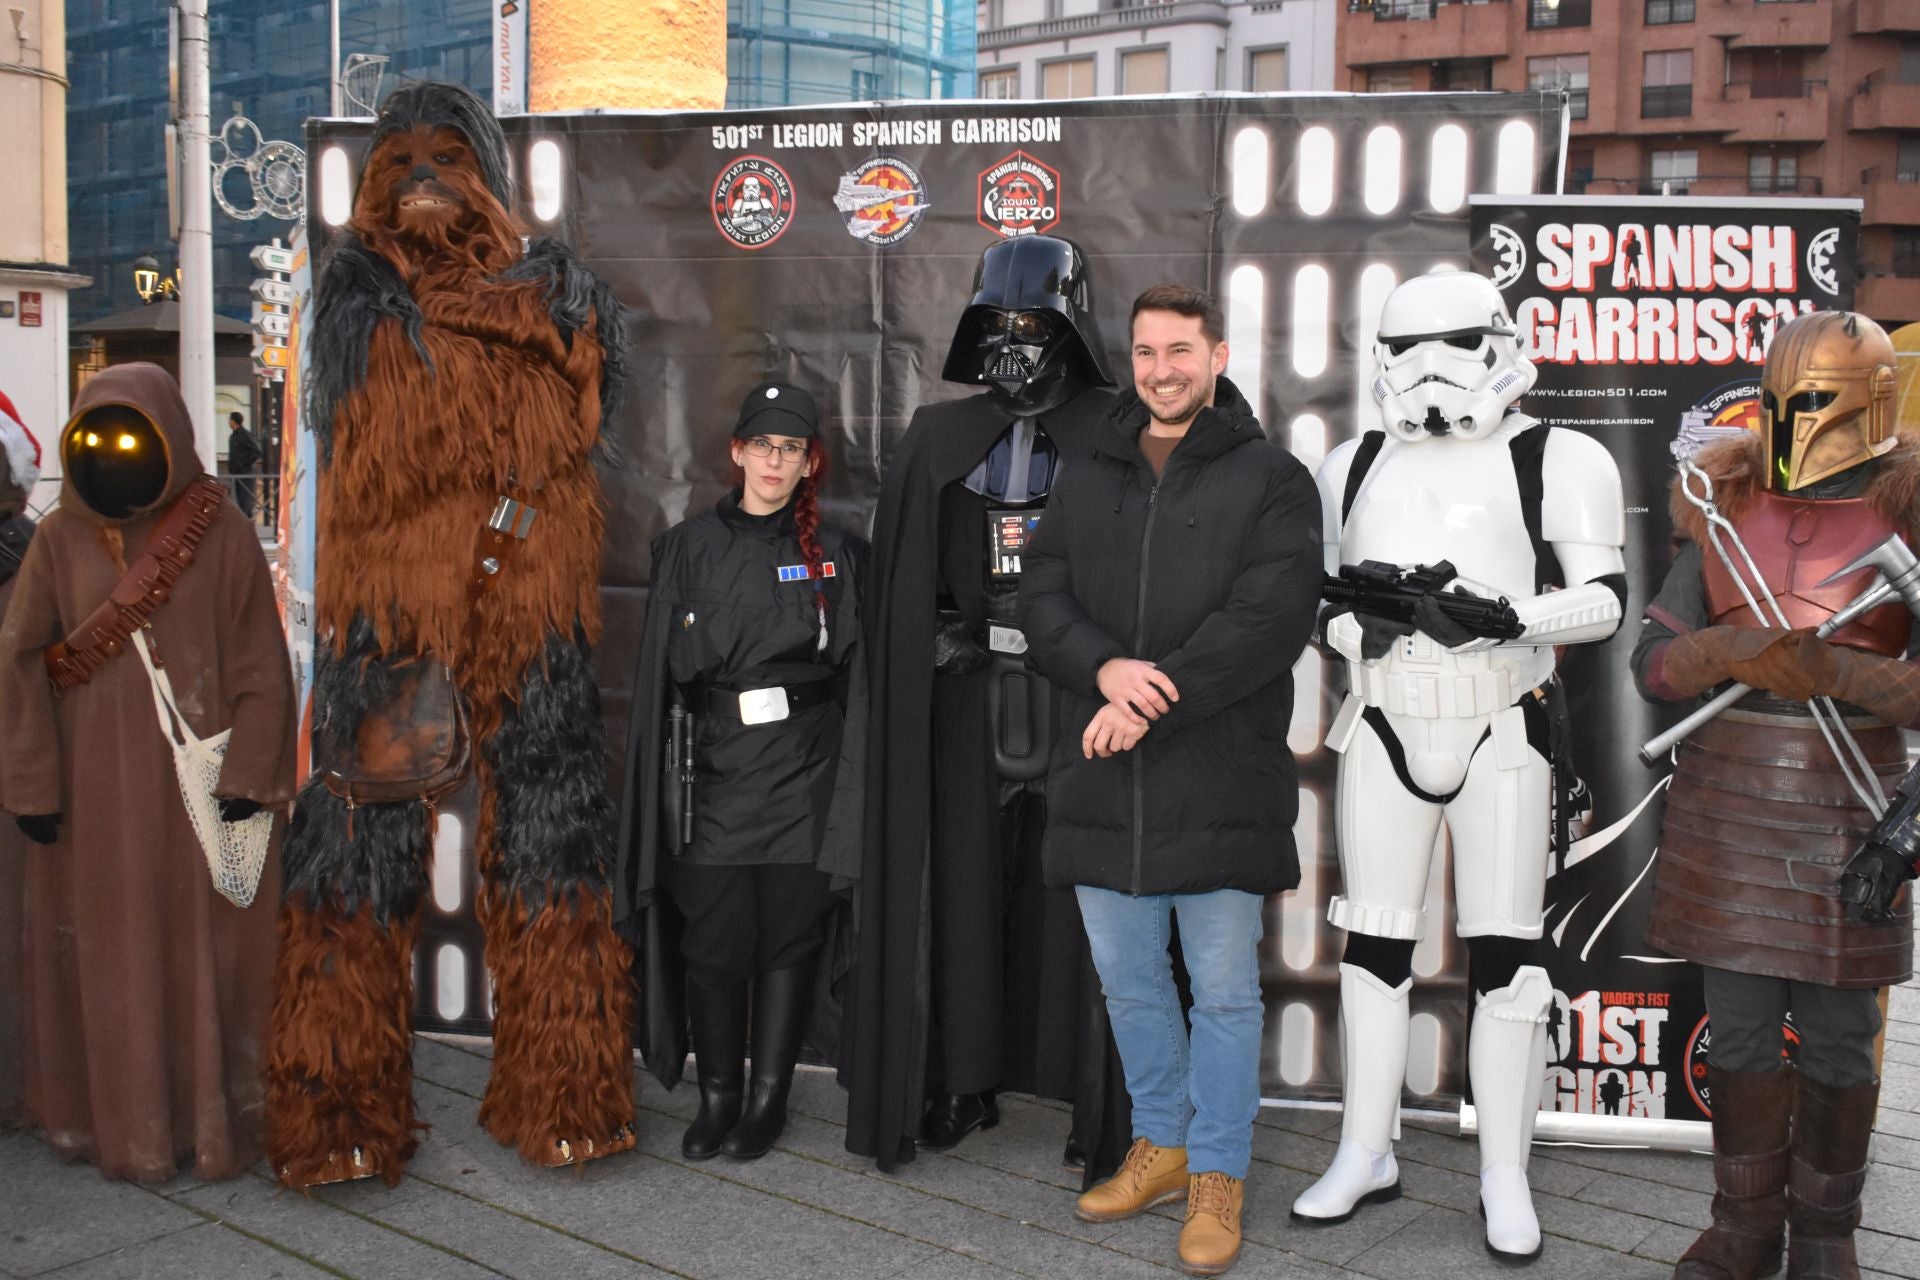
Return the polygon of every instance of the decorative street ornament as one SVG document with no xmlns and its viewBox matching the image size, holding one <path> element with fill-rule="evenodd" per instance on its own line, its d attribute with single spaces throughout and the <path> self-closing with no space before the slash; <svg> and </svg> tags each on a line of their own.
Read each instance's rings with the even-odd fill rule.
<svg viewBox="0 0 1920 1280">
<path fill-rule="evenodd" d="M 238 220 L 253 220 L 264 216 L 295 222 L 304 217 L 306 184 L 305 155 L 300 147 L 284 141 L 263 141 L 258 126 L 247 117 L 236 115 L 225 123 L 211 145 L 218 148 L 212 160 L 213 194 L 226 214 Z M 236 170 L 246 175 L 251 202 L 243 207 L 230 200 L 226 184 L 227 174 Z"/>
</svg>

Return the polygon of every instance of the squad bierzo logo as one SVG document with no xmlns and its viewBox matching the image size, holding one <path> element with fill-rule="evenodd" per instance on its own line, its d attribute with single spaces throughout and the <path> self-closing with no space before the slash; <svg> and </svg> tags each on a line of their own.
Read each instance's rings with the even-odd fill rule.
<svg viewBox="0 0 1920 1280">
<path fill-rule="evenodd" d="M 979 173 L 976 212 L 978 224 L 1006 238 L 1047 232 L 1061 221 L 1061 193 L 1059 171 L 1023 151 L 1016 151 Z"/>
<path fill-rule="evenodd" d="M 842 175 L 832 202 L 842 215 L 849 235 L 861 242 L 878 246 L 895 244 L 911 235 L 930 206 L 925 185 L 918 171 L 902 159 L 880 155 L 866 161 L 849 173 Z"/>
<path fill-rule="evenodd" d="M 745 155 L 731 162 L 720 172 L 713 185 L 710 202 L 715 224 L 723 237 L 740 249 L 758 250 L 778 239 L 791 223 L 795 210 L 795 190 L 788 173 L 777 163 L 759 155 Z"/>
</svg>

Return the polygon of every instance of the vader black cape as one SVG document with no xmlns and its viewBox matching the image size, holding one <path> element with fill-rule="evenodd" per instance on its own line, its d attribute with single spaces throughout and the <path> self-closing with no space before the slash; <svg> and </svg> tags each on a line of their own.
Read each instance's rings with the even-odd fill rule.
<svg viewBox="0 0 1920 1280">
<path fill-rule="evenodd" d="M 859 949 L 847 1014 L 841 1079 L 850 1091 L 846 1146 L 888 1170 L 913 1158 L 923 1104 L 929 1024 L 928 844 L 936 759 L 942 755 L 989 756 L 991 741 L 934 743 L 932 729 L 934 631 L 939 577 L 940 491 L 968 474 L 1015 418 L 1011 411 L 981 395 L 919 408 L 889 467 L 874 531 L 875 573 L 868 599 L 869 706 L 866 844 L 859 894 Z M 1120 1068 L 1076 909 L 1043 913 L 1015 901 L 1008 909 L 1029 924 L 1044 917 L 1073 940 L 1069 947 L 1058 937 L 1041 939 L 1051 970 L 1042 1000 L 1039 1075 L 1056 1083 L 1035 1089 L 1075 1100 L 1073 1136 L 1088 1156 L 1088 1183 L 1117 1169 L 1128 1141 L 1130 1116 Z M 1097 426 L 1114 401 L 1110 392 L 1090 388 L 1038 418 L 1067 468 L 1089 453 Z M 1036 1082 L 1011 1065 L 1003 1088 L 1033 1088 Z"/>
</svg>

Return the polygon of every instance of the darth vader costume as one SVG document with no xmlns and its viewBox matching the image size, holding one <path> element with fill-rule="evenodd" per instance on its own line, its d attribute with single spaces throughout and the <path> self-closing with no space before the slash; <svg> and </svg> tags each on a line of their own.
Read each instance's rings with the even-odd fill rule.
<svg viewBox="0 0 1920 1280">
<path fill-rule="evenodd" d="M 1086 259 L 1071 241 L 1037 235 L 994 244 L 984 253 L 942 375 L 947 381 L 986 388 L 985 394 L 919 407 L 887 471 L 876 517 L 869 621 L 870 703 L 866 840 L 861 877 L 859 959 L 847 1019 L 843 1077 L 850 1092 L 847 1147 L 889 1170 L 921 1148 L 944 1149 L 998 1120 L 995 1090 L 1014 1089 L 1075 1101 L 1074 1147 L 1098 1174 L 1116 1166 L 1126 1139 L 1124 1096 L 1078 913 L 1070 894 L 1041 888 L 1039 864 L 1051 693 L 1026 666 L 1016 613 L 1021 554 L 1060 469 L 1085 455 L 1113 399 L 1101 352 Z"/>
</svg>

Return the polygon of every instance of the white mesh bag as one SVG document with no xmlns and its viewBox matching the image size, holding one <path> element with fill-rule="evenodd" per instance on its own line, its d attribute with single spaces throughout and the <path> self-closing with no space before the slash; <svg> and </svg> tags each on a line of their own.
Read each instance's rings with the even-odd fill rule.
<svg viewBox="0 0 1920 1280">
<path fill-rule="evenodd" d="M 270 844 L 273 816 L 271 809 L 232 824 L 221 819 L 215 794 L 231 730 L 203 739 L 196 737 L 177 706 L 168 676 L 153 663 L 142 629 L 132 632 L 132 640 L 148 673 L 161 730 L 171 748 L 184 804 L 218 892 L 241 908 L 250 905 L 256 893 Z"/>
</svg>

